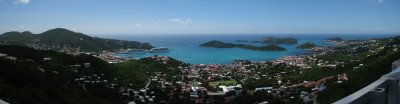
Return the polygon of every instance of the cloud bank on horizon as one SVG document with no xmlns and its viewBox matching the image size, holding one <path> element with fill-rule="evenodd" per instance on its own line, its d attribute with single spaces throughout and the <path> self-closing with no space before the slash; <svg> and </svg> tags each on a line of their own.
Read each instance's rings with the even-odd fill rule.
<svg viewBox="0 0 400 104">
<path fill-rule="evenodd" d="M 200 1 L 182 0 L 172 0 L 168 1 L 160 0 L 150 1 L 142 0 L 129 1 L 131 0 L 111 1 L 72 0 L 0 0 L 0 18 L 0 33 L 11 31 L 31 31 L 35 33 L 39 33 L 46 30 L 59 27 L 90 34 L 214 34 L 251 33 L 258 34 L 279 33 L 284 34 L 288 33 L 293 34 L 319 34 L 323 33 L 336 34 L 395 34 L 400 33 L 400 12 L 400 1 L 396 0 L 353 0 L 344 2 L 337 0 L 327 0 L 321 1 L 307 0 L 287 2 L 276 0 L 260 1 L 222 0 L 204 0 Z"/>
</svg>

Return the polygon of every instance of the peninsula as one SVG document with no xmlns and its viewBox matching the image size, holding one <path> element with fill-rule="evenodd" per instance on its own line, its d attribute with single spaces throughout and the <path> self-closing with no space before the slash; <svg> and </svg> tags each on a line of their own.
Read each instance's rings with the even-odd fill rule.
<svg viewBox="0 0 400 104">
<path fill-rule="evenodd" d="M 5 33 L 0 35 L 0 43 L 13 45 L 26 46 L 39 49 L 46 50 L 65 50 L 65 48 L 78 50 L 88 52 L 98 52 L 106 50 L 129 49 L 149 49 L 154 48 L 150 43 L 146 43 L 135 41 L 131 41 L 111 39 L 107 39 L 95 37 L 92 37 L 82 33 L 72 31 L 67 29 L 61 28 L 56 28 L 44 32 L 39 34 L 34 34 L 28 31 L 23 32 L 19 32 L 15 31 Z"/>
</svg>

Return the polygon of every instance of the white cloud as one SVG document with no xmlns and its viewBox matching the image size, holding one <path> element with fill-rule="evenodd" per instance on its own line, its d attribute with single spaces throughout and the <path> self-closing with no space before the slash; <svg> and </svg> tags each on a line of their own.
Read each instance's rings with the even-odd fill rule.
<svg viewBox="0 0 400 104">
<path fill-rule="evenodd" d="M 184 23 L 187 24 L 192 24 L 193 22 L 191 21 L 193 20 L 189 18 L 185 20 Z"/>
<path fill-rule="evenodd" d="M 384 0 L 378 0 L 379 5 L 380 4 L 384 2 Z"/>
<path fill-rule="evenodd" d="M 144 25 L 140 24 L 135 24 L 136 27 L 142 27 Z"/>
<path fill-rule="evenodd" d="M 14 3 L 17 4 L 27 4 L 31 1 L 29 0 L 15 0 Z"/>
<path fill-rule="evenodd" d="M 177 18 L 173 18 L 169 20 L 170 22 L 177 23 L 185 25 L 189 25 L 193 23 L 192 19 L 191 18 L 183 19 Z"/>
</svg>

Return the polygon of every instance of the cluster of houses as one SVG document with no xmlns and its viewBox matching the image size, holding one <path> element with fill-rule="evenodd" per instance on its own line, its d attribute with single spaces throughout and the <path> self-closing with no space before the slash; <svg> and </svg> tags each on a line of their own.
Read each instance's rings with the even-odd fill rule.
<svg viewBox="0 0 400 104">
<path fill-rule="evenodd" d="M 265 79 L 276 80 L 276 83 L 273 83 L 273 86 L 280 86 L 275 88 L 271 86 L 269 87 L 264 87 L 256 88 L 254 92 L 261 91 L 266 91 L 276 96 L 287 100 L 296 99 L 302 99 L 305 103 L 310 102 L 314 100 L 319 91 L 323 91 L 327 87 L 323 84 L 328 80 L 330 80 L 336 77 L 337 79 L 337 83 L 341 83 L 346 80 L 348 80 L 346 73 L 336 75 L 338 76 L 328 76 L 315 81 L 304 81 L 300 83 L 295 83 L 288 81 L 281 80 L 290 73 L 293 73 L 293 71 L 284 71 L 269 73 L 262 72 L 262 70 L 267 70 L 272 67 L 279 65 L 290 66 L 295 66 L 300 69 L 309 69 L 315 66 L 318 67 L 336 68 L 344 65 L 344 62 L 336 61 L 331 62 L 324 60 L 316 58 L 316 55 L 321 55 L 331 52 L 329 51 L 336 52 L 335 48 L 339 46 L 341 47 L 346 46 L 350 44 L 367 44 L 368 42 L 349 43 L 343 42 L 338 42 L 337 46 L 331 47 L 322 47 L 314 48 L 310 51 L 316 52 L 309 55 L 293 56 L 289 56 L 270 62 L 258 62 L 256 63 L 243 60 L 238 60 L 231 64 L 222 65 L 216 64 L 203 64 L 193 65 L 193 68 L 189 70 L 185 70 L 190 72 L 186 77 L 195 78 L 206 78 L 207 81 L 230 80 L 234 78 L 240 76 L 242 79 L 238 82 L 244 83 L 246 80 L 251 78 L 256 80 Z M 224 94 L 231 91 L 235 91 L 241 89 L 241 85 L 220 85 L 216 87 L 223 90 L 220 92 L 209 92 L 205 87 L 195 86 L 192 85 L 198 81 L 180 81 L 175 83 L 181 85 L 183 93 L 181 97 L 186 98 L 185 93 L 188 93 L 189 97 L 194 101 L 199 103 L 206 100 L 202 97 L 205 95 L 218 93 L 220 95 L 221 93 Z M 354 54 L 368 50 L 366 46 L 361 46 L 357 48 L 350 48 L 340 52 Z M 147 57 L 161 63 L 167 64 L 168 58 L 166 57 L 151 56 L 153 57 Z M 157 81 L 162 85 L 166 85 L 174 82 L 168 82 L 164 80 L 160 80 L 157 78 L 163 76 L 155 76 L 151 81 Z M 310 90 L 302 90 L 295 87 L 300 87 L 313 88 Z M 358 67 L 364 66 L 361 63 Z M 202 77 L 204 73 L 207 77 Z M 150 101 L 149 99 L 144 101 Z"/>
<path fill-rule="evenodd" d="M 101 53 L 97 56 L 95 56 L 109 63 L 118 63 L 123 62 L 127 60 L 128 59 L 124 58 L 118 56 L 112 55 L 114 53 L 108 52 L 103 52 Z"/>
<path fill-rule="evenodd" d="M 226 65 L 210 64 L 203 64 L 195 65 L 195 70 L 201 70 L 207 74 L 207 81 L 214 81 L 215 79 L 222 80 L 227 80 L 236 76 L 242 76 L 240 82 L 244 83 L 246 79 L 253 78 L 256 80 L 263 78 L 272 79 L 277 81 L 275 84 L 280 87 L 274 89 L 273 87 L 257 88 L 256 87 L 256 91 L 261 90 L 268 90 L 268 92 L 272 92 L 272 90 L 279 91 L 283 91 L 286 93 L 296 93 L 300 95 L 296 96 L 290 96 L 289 99 L 295 97 L 302 99 L 305 103 L 313 100 L 315 96 L 319 91 L 323 91 L 327 87 L 323 84 L 328 80 L 330 80 L 334 77 L 338 78 L 337 79 L 337 83 L 341 83 L 346 80 L 348 80 L 346 73 L 336 75 L 337 76 L 328 76 L 315 81 L 305 81 L 301 83 L 297 84 L 293 83 L 289 81 L 281 81 L 288 73 L 293 73 L 290 71 L 288 72 L 284 71 L 266 74 L 262 74 L 264 73 L 259 69 L 267 69 L 276 65 L 296 66 L 302 69 L 309 69 L 315 66 L 322 68 L 330 68 L 335 69 L 338 67 L 343 67 L 346 62 L 336 61 L 330 61 L 319 59 L 318 60 L 317 55 L 323 55 L 330 52 L 336 52 L 338 51 L 345 52 L 345 54 L 355 54 L 369 50 L 369 44 L 373 44 L 374 40 L 367 40 L 369 41 L 351 42 L 349 43 L 344 41 L 338 42 L 336 46 L 330 47 L 319 47 L 312 50 L 315 53 L 311 54 L 298 56 L 289 56 L 276 60 L 272 61 L 272 64 L 268 64 L 268 62 L 261 62 L 255 63 L 247 61 L 237 61 L 231 64 Z M 289 90 L 280 90 L 283 89 L 298 89 L 294 87 L 308 87 L 312 88 L 310 91 L 304 90 L 298 92 Z M 222 89 L 225 93 L 233 89 L 234 86 L 221 85 L 218 87 Z M 336 47 L 345 47 L 345 50 L 336 50 Z M 364 44 L 359 46 L 354 46 L 350 44 Z M 356 68 L 364 66 L 363 64 L 359 64 Z M 354 48 L 347 48 L 349 47 L 356 47 Z"/>
<path fill-rule="evenodd" d="M 7 60 L 16 61 L 17 59 L 17 57 L 7 55 L 7 54 L 0 53 L 0 58 L 2 58 Z"/>
<path fill-rule="evenodd" d="M 35 42 L 30 42 L 25 44 L 27 45 L 27 46 L 35 49 L 44 50 L 54 50 L 56 51 L 65 53 L 73 55 L 77 55 L 81 54 L 81 52 L 79 47 L 76 48 L 71 46 L 71 45 L 66 44 L 62 45 L 51 45 L 43 44 Z"/>
<path fill-rule="evenodd" d="M 156 104 L 156 101 L 155 100 L 159 98 L 157 96 L 156 98 L 156 94 L 155 91 L 151 91 L 144 89 L 138 90 L 128 89 L 124 89 L 123 91 L 122 89 L 122 94 L 127 97 L 129 101 L 128 104 Z"/>
<path fill-rule="evenodd" d="M 145 59 L 149 59 L 157 62 L 161 64 L 167 64 L 167 62 L 171 59 L 167 56 L 161 56 L 156 55 L 152 56 L 145 57 L 147 58 Z"/>
<path fill-rule="evenodd" d="M 311 60 L 316 60 L 315 58 L 307 56 L 287 56 L 280 59 L 276 60 L 275 61 L 274 59 L 273 64 L 278 64 L 285 63 L 287 65 L 297 66 L 303 69 L 307 69 L 311 68 L 311 66 L 307 64 L 306 65 L 306 61 Z"/>
</svg>

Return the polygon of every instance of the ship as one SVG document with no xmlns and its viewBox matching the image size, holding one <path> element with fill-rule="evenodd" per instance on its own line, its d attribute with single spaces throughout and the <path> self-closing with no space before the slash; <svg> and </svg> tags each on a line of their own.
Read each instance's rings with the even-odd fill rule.
<svg viewBox="0 0 400 104">
<path fill-rule="evenodd" d="M 153 48 L 149 51 L 152 52 L 168 52 L 170 50 L 168 48 L 164 47 L 161 47 L 157 48 Z"/>
</svg>

